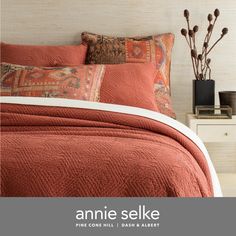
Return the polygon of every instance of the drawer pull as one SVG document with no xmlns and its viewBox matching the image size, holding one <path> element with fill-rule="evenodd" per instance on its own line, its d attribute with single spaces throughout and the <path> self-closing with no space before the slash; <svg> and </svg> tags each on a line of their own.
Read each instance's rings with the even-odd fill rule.
<svg viewBox="0 0 236 236">
<path fill-rule="evenodd" d="M 228 133 L 226 131 L 224 135 L 227 136 L 228 136 Z"/>
</svg>

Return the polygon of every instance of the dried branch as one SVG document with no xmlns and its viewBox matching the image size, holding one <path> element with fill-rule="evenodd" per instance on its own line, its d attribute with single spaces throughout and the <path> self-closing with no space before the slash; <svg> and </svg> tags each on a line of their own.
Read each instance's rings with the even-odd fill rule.
<svg viewBox="0 0 236 236">
<path fill-rule="evenodd" d="M 196 33 L 197 33 L 199 29 L 197 25 L 195 25 L 191 30 L 189 16 L 190 16 L 189 12 L 186 8 L 184 11 L 184 17 L 186 18 L 187 24 L 187 29 L 181 29 L 181 33 L 185 38 L 188 45 L 190 49 L 190 52 L 193 69 L 195 77 L 198 80 L 206 80 L 207 75 L 207 73 L 210 80 L 211 78 L 211 70 L 210 65 L 211 59 L 207 58 L 209 54 L 216 45 L 228 32 L 228 28 L 224 28 L 222 29 L 222 33 L 219 39 L 217 39 L 215 43 L 210 47 L 209 48 L 209 44 L 215 25 L 217 20 L 221 12 L 217 9 L 215 9 L 214 14 L 214 18 L 212 14 L 208 14 L 207 19 L 209 23 L 207 28 L 207 32 L 203 42 L 202 51 L 201 49 L 201 54 L 196 53 L 198 52 L 196 45 Z"/>
<path fill-rule="evenodd" d="M 216 45 L 224 36 L 225 35 L 228 33 L 228 28 L 223 28 L 222 31 L 222 33 L 220 37 L 211 47 L 207 52 L 206 54 L 207 56 L 210 52 Z"/>
</svg>

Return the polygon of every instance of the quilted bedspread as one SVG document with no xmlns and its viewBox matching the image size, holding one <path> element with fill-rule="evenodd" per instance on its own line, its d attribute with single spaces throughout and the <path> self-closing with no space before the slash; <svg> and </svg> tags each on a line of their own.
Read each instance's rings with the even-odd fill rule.
<svg viewBox="0 0 236 236">
<path fill-rule="evenodd" d="M 213 191 L 210 173 L 205 157 L 198 147 L 187 137 L 168 125 L 146 118 L 113 112 L 76 108 L 55 107 L 8 104 L 1 104 L 1 196 L 42 197 L 147 197 L 208 197 L 213 196 Z"/>
</svg>

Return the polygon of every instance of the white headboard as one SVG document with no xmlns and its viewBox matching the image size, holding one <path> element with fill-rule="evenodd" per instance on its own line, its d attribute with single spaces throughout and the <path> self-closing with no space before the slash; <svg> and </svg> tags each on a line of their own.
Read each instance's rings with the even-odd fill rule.
<svg viewBox="0 0 236 236">
<path fill-rule="evenodd" d="M 80 32 L 85 31 L 119 36 L 150 35 L 165 32 L 173 32 L 176 36 L 175 46 L 173 51 L 171 80 L 174 105 L 179 120 L 184 121 L 185 113 L 191 111 L 191 86 L 193 75 L 186 43 L 180 34 L 180 29 L 185 26 L 185 21 L 182 13 L 185 8 L 189 9 L 193 17 L 194 22 L 198 24 L 200 28 L 199 39 L 203 39 L 206 23 L 206 15 L 217 7 L 221 10 L 222 15 L 219 19 L 219 27 L 217 27 L 215 34 L 219 36 L 221 27 L 225 26 L 229 27 L 229 34 L 222 42 L 213 54 L 212 60 L 213 64 L 213 77 L 216 81 L 216 88 L 220 90 L 236 88 L 236 22 L 236 0 L 216 0 L 212 1 L 200 0 L 179 0 L 175 1 L 171 0 L 39 0 L 2 0 L 2 26 L 1 31 L 2 41 L 13 43 L 34 44 L 74 44 L 80 42 Z"/>
</svg>

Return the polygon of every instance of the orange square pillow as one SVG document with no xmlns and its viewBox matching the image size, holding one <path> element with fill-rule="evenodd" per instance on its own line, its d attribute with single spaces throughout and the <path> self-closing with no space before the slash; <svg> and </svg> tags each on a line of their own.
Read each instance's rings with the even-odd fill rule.
<svg viewBox="0 0 236 236">
<path fill-rule="evenodd" d="M 152 110 L 159 111 L 156 105 L 155 100 L 155 95 L 153 90 L 154 80 L 156 75 L 155 66 L 151 63 L 147 63 L 143 64 L 137 63 L 132 64 L 126 63 L 128 64 L 106 65 L 105 75 L 104 76 L 100 94 L 100 101 L 103 102 L 117 104 L 134 106 Z"/>
</svg>

